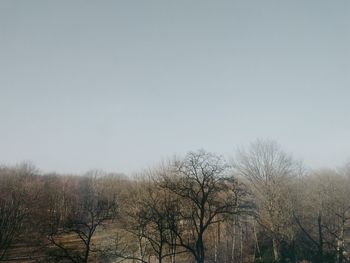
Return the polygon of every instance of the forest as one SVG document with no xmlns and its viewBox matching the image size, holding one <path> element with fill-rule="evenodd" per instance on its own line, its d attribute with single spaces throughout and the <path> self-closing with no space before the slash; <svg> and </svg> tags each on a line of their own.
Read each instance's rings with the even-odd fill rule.
<svg viewBox="0 0 350 263">
<path fill-rule="evenodd" d="M 175 156 L 133 176 L 94 170 L 81 175 L 43 173 L 31 163 L 23 163 L 15 166 L 3 165 L 0 169 L 0 262 L 73 262 L 77 263 L 96 262 L 185 263 L 204 263 L 297 262 L 336 263 L 349 262 L 350 243 L 350 164 L 334 169 L 311 170 L 283 150 L 276 142 L 268 140 L 257 140 L 246 148 L 238 150 L 231 159 L 203 150 L 189 152 L 183 156 Z"/>
</svg>

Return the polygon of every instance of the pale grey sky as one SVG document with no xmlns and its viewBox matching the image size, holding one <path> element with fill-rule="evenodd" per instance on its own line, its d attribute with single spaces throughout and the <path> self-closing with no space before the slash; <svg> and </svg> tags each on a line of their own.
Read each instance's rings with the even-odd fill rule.
<svg viewBox="0 0 350 263">
<path fill-rule="evenodd" d="M 29 160 L 45 171 L 80 172 L 93 168 L 130 173 L 154 164 L 168 156 L 202 148 L 229 156 L 234 154 L 236 146 L 245 145 L 259 137 L 277 140 L 286 151 L 301 159 L 311 168 L 340 166 L 350 159 L 350 1 L 295 0 L 285 1 L 278 0 L 204 1 L 175 0 L 141 1 L 27 1 L 1 0 L 0 8 L 0 162 L 8 164 Z"/>
</svg>

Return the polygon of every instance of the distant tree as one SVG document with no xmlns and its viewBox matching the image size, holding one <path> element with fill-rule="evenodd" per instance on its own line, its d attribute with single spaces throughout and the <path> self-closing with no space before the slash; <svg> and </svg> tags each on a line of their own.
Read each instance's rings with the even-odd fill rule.
<svg viewBox="0 0 350 263">
<path fill-rule="evenodd" d="M 24 220 L 27 215 L 26 209 L 23 207 L 23 203 L 21 199 L 15 195 L 5 198 L 0 198 L 0 262 L 5 256 L 7 251 L 10 247 L 15 239 L 20 233 L 21 227 L 22 229 L 22 224 Z"/>
<path fill-rule="evenodd" d="M 31 212 L 29 203 L 35 199 L 32 195 L 32 191 L 30 184 L 33 179 L 36 175 L 36 168 L 32 165 L 28 163 L 23 163 L 13 167 L 0 167 L 0 260 L 4 259 L 8 250 L 11 246 L 22 233 L 24 229 L 23 225 L 26 223 Z"/>
<path fill-rule="evenodd" d="M 124 255 L 124 258 L 137 260 L 143 262 L 147 262 L 146 253 L 157 258 L 158 263 L 162 263 L 165 258 L 170 258 L 171 263 L 175 261 L 175 255 L 184 251 L 176 251 L 176 247 L 175 243 L 176 237 L 173 231 L 176 227 L 179 210 L 179 204 L 173 194 L 166 191 L 158 186 L 156 175 L 152 174 L 153 178 L 145 179 L 139 183 L 141 184 L 134 187 L 131 194 L 133 197 L 128 210 L 128 219 L 125 225 L 128 232 L 133 234 L 139 242 L 139 256 L 131 255 Z"/>
<path fill-rule="evenodd" d="M 52 232 L 48 236 L 49 241 L 63 253 L 53 255 L 59 260 L 63 258 L 69 259 L 72 262 L 81 263 L 85 263 L 89 262 L 91 252 L 97 251 L 93 241 L 93 237 L 95 234 L 97 229 L 102 226 L 108 221 L 116 217 L 118 207 L 116 199 L 106 198 L 103 193 L 96 185 L 98 179 L 91 177 L 84 177 L 80 182 L 77 192 L 78 195 L 75 203 L 65 223 L 60 227 L 52 228 Z M 68 245 L 66 239 L 68 237 L 72 238 L 72 236 L 77 238 L 79 241 L 79 247 L 75 248 Z"/>
<path fill-rule="evenodd" d="M 311 256 L 310 259 L 321 263 L 326 262 L 335 262 L 336 258 L 339 263 L 345 262 L 344 254 L 345 234 L 346 226 L 350 221 L 350 202 L 348 198 L 350 194 L 350 188 L 349 179 L 330 170 L 324 170 L 312 174 L 303 179 L 299 187 L 301 189 L 299 197 L 298 206 L 295 215 L 295 220 L 305 238 L 310 244 L 304 244 L 303 248 L 307 249 L 306 253 Z"/>
</svg>

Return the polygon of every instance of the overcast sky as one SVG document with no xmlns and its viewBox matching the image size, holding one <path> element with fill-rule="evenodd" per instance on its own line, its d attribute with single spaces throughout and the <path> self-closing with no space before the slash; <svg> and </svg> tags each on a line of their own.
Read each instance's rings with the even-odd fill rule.
<svg viewBox="0 0 350 263">
<path fill-rule="evenodd" d="M 287 1 L 210 1 L 168 0 L 150 1 L 27 1 L 1 0 L 0 8 L 0 163 L 12 164 L 28 159 L 44 171 L 70 172 L 79 173 L 93 168 L 129 173 L 140 170 L 170 156 L 201 148 L 231 157 L 237 146 L 243 146 L 258 138 L 269 138 L 278 141 L 285 150 L 312 168 L 341 166 L 350 158 L 350 1 L 291 0 Z"/>
</svg>

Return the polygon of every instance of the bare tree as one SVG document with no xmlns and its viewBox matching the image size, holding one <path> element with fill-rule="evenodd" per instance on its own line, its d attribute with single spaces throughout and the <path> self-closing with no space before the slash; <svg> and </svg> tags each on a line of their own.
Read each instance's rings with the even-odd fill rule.
<svg viewBox="0 0 350 263">
<path fill-rule="evenodd" d="M 337 262 L 345 262 L 344 254 L 345 236 L 346 225 L 350 220 L 349 214 L 350 210 L 350 202 L 348 199 L 350 192 L 350 187 L 348 178 L 338 174 L 334 171 L 328 170 L 324 170 L 312 174 L 303 179 L 299 187 L 301 189 L 299 197 L 298 206 L 295 215 L 295 220 L 301 231 L 310 243 L 308 247 L 310 256 L 311 254 L 314 260 L 321 263 L 329 261 L 329 258 L 337 258 Z"/>
<path fill-rule="evenodd" d="M 0 260 L 4 259 L 8 250 L 11 246 L 22 233 L 23 231 L 23 226 L 30 214 L 29 207 L 29 202 L 36 199 L 32 195 L 34 191 L 30 188 L 30 183 L 36 175 L 37 169 L 31 164 L 27 163 L 23 163 L 13 167 L 0 167 Z M 32 198 L 32 200 L 28 199 Z"/>
<path fill-rule="evenodd" d="M 78 195 L 76 202 L 65 224 L 61 227 L 53 228 L 54 231 L 48 235 L 49 241 L 63 253 L 54 256 L 59 259 L 66 258 L 72 262 L 87 263 L 89 260 L 91 252 L 97 251 L 93 243 L 93 237 L 97 229 L 102 226 L 108 221 L 116 217 L 117 209 L 117 204 L 116 199 L 105 198 L 102 191 L 101 193 L 96 185 L 98 179 L 94 178 L 84 178 L 81 182 L 77 193 Z M 74 236 L 80 241 L 78 248 L 68 246 L 65 237 Z"/>
<path fill-rule="evenodd" d="M 293 218 L 293 196 L 291 192 L 291 187 L 292 179 L 301 173 L 301 166 L 288 155 L 282 151 L 278 145 L 272 141 L 257 140 L 248 150 L 242 150 L 238 152 L 237 158 L 234 162 L 234 167 L 237 174 L 247 179 L 254 195 L 257 208 L 257 220 L 268 232 L 272 240 L 274 259 L 277 263 L 281 259 L 280 248 L 281 244 L 281 240 L 292 238 L 293 234 L 292 222 Z"/>
<path fill-rule="evenodd" d="M 0 262 L 4 258 L 7 251 L 12 244 L 15 239 L 20 232 L 24 219 L 26 215 L 26 210 L 23 206 L 23 202 L 19 198 L 14 195 L 6 199 L 0 198 Z"/>
<path fill-rule="evenodd" d="M 204 238 L 209 226 L 217 223 L 223 220 L 225 215 L 239 213 L 243 207 L 242 198 L 244 194 L 238 183 L 229 172 L 229 167 L 222 157 L 201 150 L 201 151 L 188 153 L 184 159 L 173 161 L 168 168 L 163 172 L 160 184 L 162 188 L 178 196 L 181 209 L 179 216 L 178 228 L 173 230 L 176 235 L 178 241 L 178 245 L 184 248 L 191 253 L 197 263 L 203 263 L 205 260 L 206 243 Z"/>
</svg>

